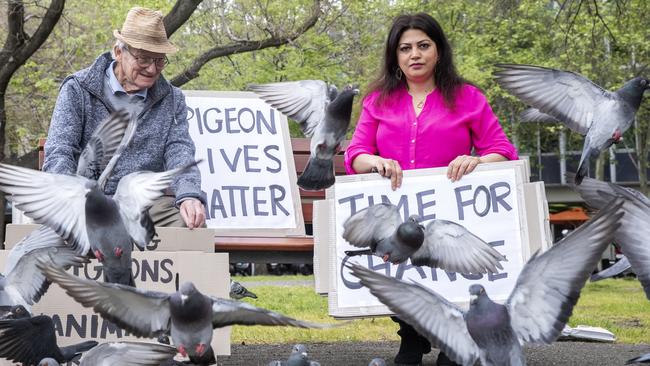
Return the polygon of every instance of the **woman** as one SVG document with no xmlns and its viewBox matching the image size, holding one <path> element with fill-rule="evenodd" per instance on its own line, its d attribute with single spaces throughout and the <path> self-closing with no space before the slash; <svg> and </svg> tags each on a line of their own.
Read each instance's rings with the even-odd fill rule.
<svg viewBox="0 0 650 366">
<path fill-rule="evenodd" d="M 427 14 L 421 13 L 413 15 L 403 15 L 396 18 L 388 35 L 381 74 L 369 87 L 370 91 L 363 101 L 363 108 L 353 137 L 344 157 L 348 174 L 376 172 L 390 180 L 393 191 L 401 186 L 404 169 L 428 168 L 448 166 L 447 177 L 454 181 L 473 171 L 478 164 L 517 159 L 517 152 L 505 135 L 485 97 L 481 92 L 458 75 L 452 59 L 452 51 L 444 33 L 437 21 Z M 398 319 L 393 319 L 400 324 L 401 345 L 395 360 L 395 364 L 420 364 L 423 353 L 430 352 L 430 343 L 410 326 Z M 442 352 L 437 361 L 437 365 L 455 365 Z M 478 156 L 471 156 L 472 148 Z"/>
</svg>

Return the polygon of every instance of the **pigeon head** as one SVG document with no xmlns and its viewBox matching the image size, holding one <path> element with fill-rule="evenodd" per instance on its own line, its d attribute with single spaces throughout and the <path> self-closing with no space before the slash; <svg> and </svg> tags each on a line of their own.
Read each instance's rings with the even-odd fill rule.
<svg viewBox="0 0 650 366">
<path fill-rule="evenodd" d="M 43 359 L 39 362 L 38 366 L 58 366 L 60 365 L 55 359 L 51 358 L 48 357 Z"/>
<path fill-rule="evenodd" d="M 407 221 L 398 226 L 396 233 L 397 237 L 401 240 L 399 241 L 404 244 L 413 250 L 419 249 L 422 244 L 424 240 L 424 230 L 423 226 L 419 224 L 418 220 L 411 216 Z"/>
<path fill-rule="evenodd" d="M 288 359 L 286 365 L 289 366 L 305 366 L 309 365 L 309 361 L 308 356 L 306 352 L 302 352 L 300 353 L 292 353 L 290 357 Z"/>
<path fill-rule="evenodd" d="M 327 113 L 335 119 L 340 120 L 349 120 L 351 116 L 353 104 L 353 99 L 356 94 L 359 94 L 353 89 L 348 89 L 346 88 L 338 94 L 336 98 L 327 106 Z"/>
<path fill-rule="evenodd" d="M 386 366 L 386 363 L 384 359 L 380 358 L 376 358 L 372 360 L 371 360 L 368 366 Z"/>
<path fill-rule="evenodd" d="M 22 305 L 14 305 L 9 312 L 6 317 L 9 319 L 19 319 L 28 318 L 31 316 L 28 310 Z"/>
<path fill-rule="evenodd" d="M 622 96 L 624 100 L 631 104 L 635 110 L 638 110 L 642 100 L 643 95 L 645 91 L 650 90 L 650 80 L 646 78 L 642 77 L 637 77 L 625 83 L 623 87 L 616 92 Z"/>
<path fill-rule="evenodd" d="M 292 353 L 305 353 L 307 352 L 306 347 L 305 345 L 301 344 L 295 344 L 292 349 Z"/>
<path fill-rule="evenodd" d="M 469 287 L 470 298 L 470 303 L 471 305 L 475 305 L 478 301 L 480 299 L 483 297 L 487 297 L 486 291 L 485 290 L 483 286 L 479 284 L 474 284 Z"/>
</svg>

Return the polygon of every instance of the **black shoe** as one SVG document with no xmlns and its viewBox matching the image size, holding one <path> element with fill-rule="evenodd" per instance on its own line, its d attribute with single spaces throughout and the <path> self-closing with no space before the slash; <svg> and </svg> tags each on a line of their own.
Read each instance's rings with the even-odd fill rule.
<svg viewBox="0 0 650 366">
<path fill-rule="evenodd" d="M 458 364 L 453 361 L 449 359 L 447 355 L 441 351 L 440 352 L 436 362 L 436 366 L 460 366 L 462 365 Z"/>
</svg>

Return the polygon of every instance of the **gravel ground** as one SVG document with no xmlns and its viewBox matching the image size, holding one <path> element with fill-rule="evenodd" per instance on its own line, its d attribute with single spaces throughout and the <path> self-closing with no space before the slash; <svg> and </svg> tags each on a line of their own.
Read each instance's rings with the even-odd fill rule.
<svg viewBox="0 0 650 366">
<path fill-rule="evenodd" d="M 557 342 L 551 345 L 526 347 L 527 362 L 529 366 L 573 365 L 598 366 L 624 365 L 627 360 L 640 354 L 650 352 L 650 345 L 605 344 L 601 343 L 569 342 Z M 352 343 L 306 344 L 311 359 L 318 361 L 324 366 L 328 365 L 345 366 L 366 366 L 373 357 L 381 357 L 389 361 L 387 365 L 393 365 L 392 360 L 399 346 L 398 342 L 362 342 Z M 218 365 L 228 366 L 232 365 L 265 366 L 272 360 L 286 360 L 293 345 L 281 344 L 279 345 L 232 345 L 232 356 L 219 356 Z M 438 351 L 434 349 L 430 354 L 424 356 L 423 365 L 434 365 Z"/>
</svg>

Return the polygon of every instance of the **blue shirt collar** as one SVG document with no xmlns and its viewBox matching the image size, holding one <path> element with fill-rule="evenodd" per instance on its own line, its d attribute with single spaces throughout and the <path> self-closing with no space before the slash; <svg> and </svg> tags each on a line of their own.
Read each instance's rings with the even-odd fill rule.
<svg viewBox="0 0 650 366">
<path fill-rule="evenodd" d="M 110 64 L 105 73 L 110 87 L 114 95 L 116 95 L 120 93 L 127 94 L 123 87 L 117 79 L 114 71 L 114 67 L 116 62 L 114 59 Z M 147 89 L 143 89 L 129 95 L 135 95 L 140 97 L 146 100 L 147 94 Z"/>
</svg>

